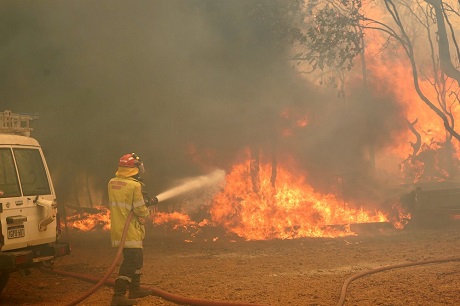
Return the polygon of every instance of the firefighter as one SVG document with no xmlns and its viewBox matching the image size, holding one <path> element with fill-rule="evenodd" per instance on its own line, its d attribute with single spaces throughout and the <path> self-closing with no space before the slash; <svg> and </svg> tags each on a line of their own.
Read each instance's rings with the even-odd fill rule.
<svg viewBox="0 0 460 306">
<path fill-rule="evenodd" d="M 147 199 L 145 194 L 142 190 L 144 185 L 140 176 L 144 171 L 143 163 L 135 153 L 131 153 L 122 156 L 119 161 L 118 170 L 115 177 L 110 180 L 108 184 L 108 192 L 111 217 L 111 241 L 113 247 L 119 247 L 126 221 L 131 211 L 134 213 L 130 223 L 123 249 L 123 261 L 115 281 L 114 292 L 111 305 L 134 305 L 137 303 L 135 299 L 144 297 L 154 293 L 150 290 L 140 288 L 141 269 L 143 265 L 143 240 L 145 236 L 145 219 L 150 213 L 149 206 L 159 203 L 156 197 Z M 129 294 L 127 299 L 126 294 L 129 289 Z"/>
</svg>

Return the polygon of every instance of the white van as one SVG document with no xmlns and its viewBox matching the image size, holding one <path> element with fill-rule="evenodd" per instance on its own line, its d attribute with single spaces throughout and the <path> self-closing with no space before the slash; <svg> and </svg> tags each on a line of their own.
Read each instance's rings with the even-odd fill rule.
<svg viewBox="0 0 460 306">
<path fill-rule="evenodd" d="M 60 231 L 60 222 L 57 207 L 56 197 L 50 174 L 42 150 L 37 140 L 30 137 L 30 121 L 37 117 L 29 115 L 15 114 L 10 111 L 0 112 L 0 294 L 4 291 L 10 273 L 16 271 L 28 272 L 30 268 L 42 263 L 51 264 L 55 258 L 71 253 L 69 243 L 57 242 Z"/>
</svg>

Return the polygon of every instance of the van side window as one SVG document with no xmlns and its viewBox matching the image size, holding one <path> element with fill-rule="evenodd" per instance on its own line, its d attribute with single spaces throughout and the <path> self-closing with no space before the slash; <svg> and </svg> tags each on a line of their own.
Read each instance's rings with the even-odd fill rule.
<svg viewBox="0 0 460 306">
<path fill-rule="evenodd" d="M 23 194 L 24 196 L 41 195 L 46 195 L 51 194 L 50 186 L 48 180 L 44 165 L 39 150 L 35 149 L 24 149 L 13 149 L 14 154 L 16 161 L 22 188 Z"/>
<path fill-rule="evenodd" d="M 9 197 L 16 197 L 21 196 L 17 175 L 13 160 L 12 153 L 10 149 L 0 149 L 0 198 Z"/>
</svg>

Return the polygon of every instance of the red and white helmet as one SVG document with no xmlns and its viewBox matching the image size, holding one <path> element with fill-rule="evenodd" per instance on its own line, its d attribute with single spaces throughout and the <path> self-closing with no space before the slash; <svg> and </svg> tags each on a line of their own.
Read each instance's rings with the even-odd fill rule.
<svg viewBox="0 0 460 306">
<path fill-rule="evenodd" d="M 119 160 L 119 162 L 118 166 L 123 167 L 131 167 L 129 168 L 137 167 L 139 168 L 142 164 L 142 162 L 138 156 L 134 153 L 129 153 L 131 154 L 126 154 L 122 156 Z"/>
<path fill-rule="evenodd" d="M 129 153 L 131 154 L 126 154 L 124 155 L 120 158 L 118 166 L 121 167 L 134 168 L 138 168 L 140 173 L 142 174 L 145 172 L 143 163 L 139 157 L 134 153 Z"/>
</svg>

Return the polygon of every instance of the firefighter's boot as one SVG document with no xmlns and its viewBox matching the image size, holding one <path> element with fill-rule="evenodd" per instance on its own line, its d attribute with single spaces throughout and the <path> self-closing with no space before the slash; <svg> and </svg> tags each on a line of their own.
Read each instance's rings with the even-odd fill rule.
<svg viewBox="0 0 460 306">
<path fill-rule="evenodd" d="M 136 300 L 128 299 L 126 296 L 127 289 L 130 283 L 127 280 L 118 278 L 120 279 L 116 279 L 114 287 L 114 294 L 112 298 L 111 305 L 112 306 L 125 306 L 136 305 L 137 301 Z"/>
<path fill-rule="evenodd" d="M 153 295 L 153 290 L 141 288 L 140 286 L 140 282 L 141 274 L 135 274 L 135 275 L 132 279 L 132 281 L 129 288 L 129 298 L 132 299 L 142 298 L 151 295 Z"/>
</svg>

